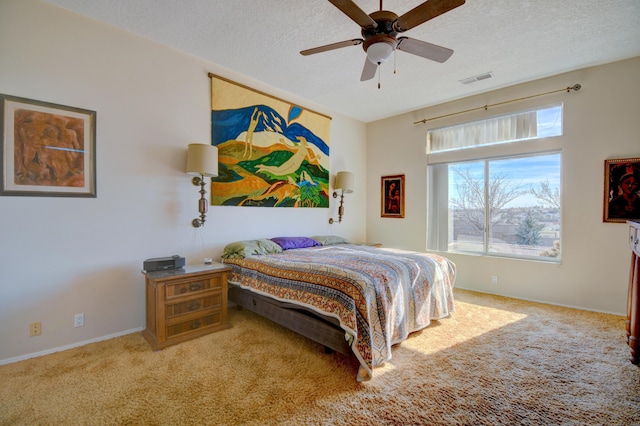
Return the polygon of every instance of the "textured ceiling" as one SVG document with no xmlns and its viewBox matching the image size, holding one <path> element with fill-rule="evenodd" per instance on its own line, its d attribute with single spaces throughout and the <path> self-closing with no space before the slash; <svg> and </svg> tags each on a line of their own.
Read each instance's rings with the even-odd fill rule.
<svg viewBox="0 0 640 426">
<path fill-rule="evenodd" d="M 466 4 L 402 34 L 453 49 L 455 53 L 447 62 L 441 64 L 399 51 L 396 57 L 397 74 L 393 74 L 393 58 L 382 66 L 380 77 L 382 88 L 377 89 L 377 78 L 366 82 L 359 81 L 365 56 L 361 46 L 353 46 L 305 57 L 299 54 L 300 50 L 360 37 L 360 27 L 326 0 L 44 0 L 50 3 L 178 49 L 302 98 L 349 117 L 368 122 L 479 93 L 589 66 L 640 56 L 640 0 L 467 0 Z M 422 0 L 384 0 L 384 8 L 400 15 L 418 5 Z M 354 0 L 366 13 L 379 10 L 379 0 Z M 459 80 L 492 71 L 494 77 L 463 86 Z"/>
</svg>

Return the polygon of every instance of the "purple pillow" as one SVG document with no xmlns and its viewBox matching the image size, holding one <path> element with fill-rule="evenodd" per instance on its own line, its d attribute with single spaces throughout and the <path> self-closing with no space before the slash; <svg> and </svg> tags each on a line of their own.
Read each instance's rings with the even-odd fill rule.
<svg viewBox="0 0 640 426">
<path fill-rule="evenodd" d="M 281 246 L 283 250 L 293 249 L 298 248 L 303 248 L 317 246 L 321 246 L 321 244 L 317 241 L 308 237 L 274 237 L 276 238 L 271 238 L 271 240 Z"/>
</svg>

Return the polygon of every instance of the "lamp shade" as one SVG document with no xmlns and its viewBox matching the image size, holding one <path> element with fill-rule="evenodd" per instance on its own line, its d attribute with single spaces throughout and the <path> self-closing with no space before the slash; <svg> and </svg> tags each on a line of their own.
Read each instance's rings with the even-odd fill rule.
<svg viewBox="0 0 640 426">
<path fill-rule="evenodd" d="M 394 46 L 386 41 L 381 41 L 373 44 L 368 47 L 366 53 L 369 60 L 370 61 L 375 64 L 380 64 L 385 62 L 389 57 L 394 50 Z"/>
<path fill-rule="evenodd" d="M 337 173 L 335 180 L 335 190 L 341 190 L 345 193 L 352 193 L 354 189 L 354 175 L 350 172 L 342 171 Z"/>
<path fill-rule="evenodd" d="M 189 144 L 188 146 L 186 172 L 187 174 L 199 176 L 218 176 L 218 148 L 212 145 L 202 144 Z"/>
</svg>

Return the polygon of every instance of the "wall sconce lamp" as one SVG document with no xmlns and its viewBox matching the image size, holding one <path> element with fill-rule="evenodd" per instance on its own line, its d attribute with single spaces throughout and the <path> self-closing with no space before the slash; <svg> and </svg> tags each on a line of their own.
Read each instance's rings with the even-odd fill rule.
<svg viewBox="0 0 640 426">
<path fill-rule="evenodd" d="M 337 173 L 334 187 L 333 198 L 337 198 L 338 194 L 337 191 L 340 190 L 341 191 L 340 200 L 340 205 L 338 211 L 339 218 L 338 221 L 340 223 L 344 214 L 344 209 L 343 205 L 344 199 L 344 193 L 353 193 L 354 183 L 354 175 L 350 172 L 342 171 Z M 330 218 L 328 223 L 333 224 L 334 220 Z"/>
<path fill-rule="evenodd" d="M 205 176 L 214 177 L 218 175 L 218 148 L 212 145 L 202 144 L 188 144 L 186 173 L 195 176 L 192 180 L 193 185 L 200 186 L 200 191 L 201 197 L 198 203 L 198 209 L 200 213 L 200 218 L 193 219 L 192 225 L 197 228 L 204 225 L 206 214 L 208 210 L 208 202 L 205 196 Z"/>
</svg>

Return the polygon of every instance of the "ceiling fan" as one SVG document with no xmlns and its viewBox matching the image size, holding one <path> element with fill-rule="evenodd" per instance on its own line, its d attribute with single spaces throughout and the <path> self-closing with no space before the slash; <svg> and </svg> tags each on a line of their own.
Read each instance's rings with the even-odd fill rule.
<svg viewBox="0 0 640 426">
<path fill-rule="evenodd" d="M 397 37 L 398 33 L 404 32 L 464 4 L 466 0 L 428 0 L 400 16 L 390 11 L 383 10 L 382 0 L 380 0 L 380 10 L 367 14 L 351 0 L 328 0 L 361 27 L 362 38 L 347 40 L 301 51 L 301 55 L 309 55 L 349 46 L 362 44 L 367 56 L 360 80 L 365 81 L 374 77 L 379 66 L 389 58 L 392 52 L 399 50 L 441 63 L 445 62 L 453 53 L 453 50 L 444 47 L 407 37 Z"/>
</svg>

